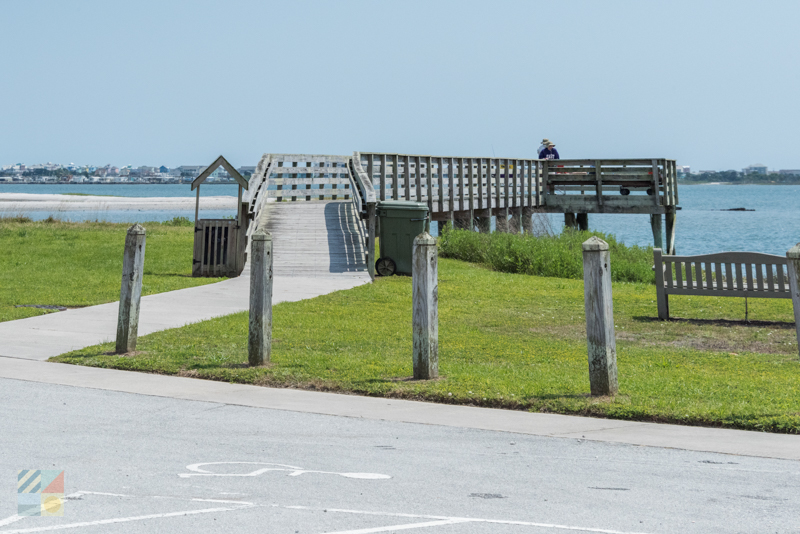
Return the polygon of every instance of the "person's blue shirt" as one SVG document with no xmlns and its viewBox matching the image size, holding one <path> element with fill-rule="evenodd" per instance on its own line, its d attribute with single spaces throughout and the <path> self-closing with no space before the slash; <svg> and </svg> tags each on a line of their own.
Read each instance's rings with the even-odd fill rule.
<svg viewBox="0 0 800 534">
<path fill-rule="evenodd" d="M 555 148 L 547 148 L 539 154 L 539 159 L 560 159 L 558 152 Z"/>
</svg>

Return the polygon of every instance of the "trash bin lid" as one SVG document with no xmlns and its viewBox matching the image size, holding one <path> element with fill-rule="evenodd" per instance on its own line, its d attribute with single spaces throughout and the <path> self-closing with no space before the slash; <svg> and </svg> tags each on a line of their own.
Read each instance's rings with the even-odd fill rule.
<svg viewBox="0 0 800 534">
<path fill-rule="evenodd" d="M 423 211 L 428 211 L 428 204 L 423 202 L 419 202 L 400 200 L 387 200 L 385 201 L 380 201 L 376 204 L 378 209 L 403 210 Z"/>
</svg>

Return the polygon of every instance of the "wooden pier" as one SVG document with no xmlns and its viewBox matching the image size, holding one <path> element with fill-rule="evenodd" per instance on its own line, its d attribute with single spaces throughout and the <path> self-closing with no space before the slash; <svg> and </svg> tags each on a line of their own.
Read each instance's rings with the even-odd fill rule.
<svg viewBox="0 0 800 534">
<path fill-rule="evenodd" d="M 650 214 L 655 246 L 674 254 L 675 213 L 679 208 L 675 161 L 667 159 L 552 160 L 429 156 L 421 155 L 356 152 L 351 156 L 292 154 L 264 154 L 247 186 L 248 236 L 259 227 L 271 232 L 275 241 L 276 269 L 306 274 L 316 269 L 340 272 L 368 272 L 374 277 L 375 212 L 376 202 L 384 200 L 408 200 L 428 203 L 432 221 L 450 222 L 457 227 L 487 232 L 494 216 L 498 231 L 531 232 L 533 213 L 564 213 L 567 226 L 588 229 L 588 214 Z M 662 215 L 666 220 L 666 248 L 663 244 Z M 327 246 L 329 254 L 325 259 L 319 255 Z M 278 261 L 282 254 L 292 260 Z M 301 203 L 318 204 L 301 207 Z"/>
</svg>

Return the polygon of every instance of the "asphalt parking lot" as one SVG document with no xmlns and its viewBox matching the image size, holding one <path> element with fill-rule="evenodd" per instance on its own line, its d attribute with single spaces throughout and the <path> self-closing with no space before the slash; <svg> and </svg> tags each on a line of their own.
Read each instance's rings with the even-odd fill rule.
<svg viewBox="0 0 800 534">
<path fill-rule="evenodd" d="M 399 532 L 409 530 L 433 534 L 458 533 L 633 532 L 800 532 L 800 462 L 769 459 L 420 424 L 381 421 L 165 398 L 0 378 L 0 401 L 2 408 L 0 473 L 5 473 L 5 497 L 0 500 L 0 533 L 68 530 L 76 532 L 264 532 L 293 534 Z M 19 469 L 64 469 L 65 477 L 63 517 L 17 517 L 15 480 Z"/>
</svg>

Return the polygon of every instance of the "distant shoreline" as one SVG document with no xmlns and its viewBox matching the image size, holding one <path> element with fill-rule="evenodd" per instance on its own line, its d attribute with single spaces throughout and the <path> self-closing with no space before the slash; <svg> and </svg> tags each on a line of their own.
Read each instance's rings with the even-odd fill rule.
<svg viewBox="0 0 800 534">
<path fill-rule="evenodd" d="M 744 185 L 753 185 L 776 186 L 795 186 L 800 185 L 800 181 L 794 182 L 726 182 L 704 181 L 683 181 L 679 180 L 677 183 L 681 186 L 702 185 L 729 185 L 733 186 Z"/>
<path fill-rule="evenodd" d="M 63 185 L 75 186 L 88 185 L 100 185 L 104 186 L 123 185 L 164 185 L 187 186 L 191 186 L 191 182 L 182 183 L 160 182 L 89 182 L 83 183 L 61 182 L 52 182 L 48 183 L 38 182 L 0 182 L 0 186 L 5 185 L 40 185 L 44 186 Z M 202 185 L 229 185 L 236 184 L 236 181 L 214 182 L 205 181 Z"/>
</svg>

